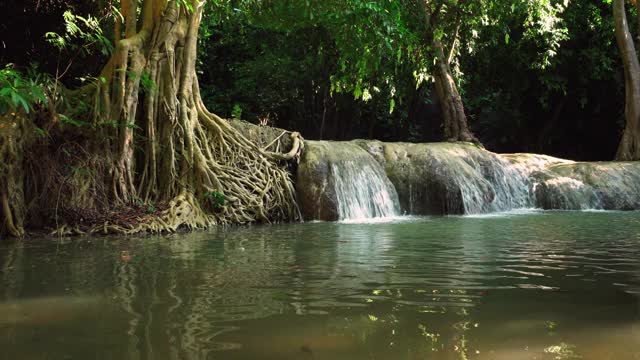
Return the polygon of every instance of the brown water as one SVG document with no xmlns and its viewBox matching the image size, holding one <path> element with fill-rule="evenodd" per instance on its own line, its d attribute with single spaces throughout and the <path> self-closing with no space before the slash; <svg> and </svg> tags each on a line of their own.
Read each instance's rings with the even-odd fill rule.
<svg viewBox="0 0 640 360">
<path fill-rule="evenodd" d="M 317 223 L 220 229 L 212 232 L 138 238 L 83 238 L 0 244 L 0 359 L 511 359 L 640 359 L 640 212 L 536 212 L 482 217 L 442 217 L 403 219 L 391 222 L 368 224 Z"/>
</svg>

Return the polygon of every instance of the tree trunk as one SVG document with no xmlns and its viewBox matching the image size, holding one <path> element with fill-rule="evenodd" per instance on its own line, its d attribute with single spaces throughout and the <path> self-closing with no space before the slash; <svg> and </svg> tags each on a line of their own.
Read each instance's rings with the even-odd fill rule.
<svg viewBox="0 0 640 360">
<path fill-rule="evenodd" d="M 29 128 L 30 121 L 21 113 L 7 113 L 0 116 L 0 236 L 4 233 L 17 237 L 24 236 L 23 223 L 25 208 L 23 183 L 24 185 L 25 175 L 23 150 L 31 140 L 33 129 Z"/>
<path fill-rule="evenodd" d="M 197 37 L 205 0 L 120 0 L 123 20 L 118 20 L 115 29 L 116 50 L 102 71 L 96 85 L 78 90 L 78 97 L 94 99 L 92 114 L 80 114 L 94 120 L 92 126 L 78 131 L 87 142 L 80 146 L 84 156 L 94 160 L 84 162 L 94 165 L 86 182 L 67 178 L 54 185 L 62 206 L 73 207 L 77 193 L 104 194 L 105 199 L 86 203 L 101 203 L 102 209 L 132 208 L 141 204 L 161 205 L 162 210 L 145 216 L 133 216 L 139 220 L 117 223 L 106 214 L 101 224 L 81 231 L 123 233 L 175 231 L 180 227 L 205 228 L 216 224 L 283 221 L 299 219 L 293 186 L 285 162 L 298 156 L 303 144 L 297 133 L 291 133 L 293 148 L 286 154 L 270 152 L 244 137 L 225 120 L 207 111 L 201 99 L 196 73 Z M 21 235 L 21 229 L 10 230 L 24 223 L 20 210 L 24 203 L 7 206 L 7 201 L 17 197 L 7 190 L 6 181 L 0 181 L 0 218 L 13 234 Z M 77 205 L 79 212 L 101 211 L 96 205 L 92 210 Z M 70 227 L 56 225 L 61 234 Z M 78 138 L 69 140 L 62 136 L 62 141 L 76 142 Z M 66 168 L 72 164 L 60 164 Z"/>
<path fill-rule="evenodd" d="M 433 40 L 433 46 L 436 52 L 436 64 L 434 74 L 436 90 L 439 99 L 444 125 L 444 136 L 447 141 L 462 141 L 480 144 L 480 143 L 473 133 L 469 130 L 462 100 L 451 72 L 447 58 L 444 53 L 443 44 L 438 40 Z"/>
<path fill-rule="evenodd" d="M 167 214 L 170 229 L 183 225 L 203 227 L 218 223 L 243 223 L 257 221 L 268 222 L 296 218 L 293 186 L 286 171 L 275 162 L 296 156 L 297 150 L 289 157 L 264 151 L 241 135 L 224 120 L 207 111 L 201 99 L 196 73 L 197 37 L 205 1 L 190 0 L 191 9 L 177 1 L 146 0 L 142 3 L 141 24 L 136 27 L 136 22 L 128 19 L 136 16 L 134 1 L 128 0 L 121 3 L 130 2 L 128 17 L 123 6 L 126 22 L 125 37 L 119 44 L 113 60 L 120 68 L 107 68 L 113 80 L 108 113 L 118 116 L 120 122 L 118 142 L 114 152 L 117 156 L 113 176 L 113 194 L 117 200 L 130 201 L 135 197 L 143 200 L 170 201 L 172 209 Z M 136 166 L 134 159 L 134 128 L 144 129 L 143 136 L 139 136 L 138 145 L 144 149 L 144 162 Z M 202 212 L 205 208 L 219 210 L 218 198 L 224 198 L 225 204 L 223 211 Z M 142 97 L 140 91 L 141 80 L 146 80 L 146 87 Z M 142 106 L 141 112 L 137 108 L 139 102 Z"/>
<path fill-rule="evenodd" d="M 626 123 L 622 138 L 616 155 L 616 159 L 625 161 L 634 160 L 640 160 L 640 66 L 626 16 L 624 0 L 614 0 L 613 5 L 616 38 L 623 62 L 625 81 L 625 117 Z"/>
</svg>

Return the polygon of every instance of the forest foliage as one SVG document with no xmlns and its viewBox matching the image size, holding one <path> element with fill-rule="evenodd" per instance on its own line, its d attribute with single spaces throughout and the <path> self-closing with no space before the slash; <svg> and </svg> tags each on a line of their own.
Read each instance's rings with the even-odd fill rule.
<svg viewBox="0 0 640 360">
<path fill-rule="evenodd" d="M 387 140 L 436 141 L 443 137 L 432 80 L 434 53 L 425 39 L 430 34 L 442 39 L 452 59 L 452 68 L 473 129 L 487 147 L 499 151 L 534 151 L 581 159 L 607 159 L 613 157 L 623 122 L 623 82 L 621 65 L 615 44 L 611 6 L 608 0 L 576 1 L 541 0 L 513 1 L 433 1 L 431 6 L 443 8 L 443 18 L 427 31 L 416 0 L 383 0 L 297 1 L 270 0 L 266 1 L 208 1 L 200 33 L 198 67 L 203 96 L 207 107 L 225 117 L 241 117 L 249 121 L 299 130 L 308 138 L 341 139 L 371 137 Z M 120 16 L 117 1 L 68 1 L 42 1 L 38 10 L 35 3 L 7 4 L 7 11 L 25 12 L 27 19 L 15 18 L 16 27 L 39 18 L 46 20 L 25 39 L 23 35 L 13 34 L 7 38 L 1 62 L 16 64 L 4 70 L 3 76 L 14 76 L 19 69 L 26 80 L 28 69 L 38 69 L 74 87 L 96 75 L 95 64 L 103 62 L 113 49 L 109 36 L 114 18 Z M 4 96 L 29 99 L 28 91 Z M 20 53 L 27 42 L 31 49 Z"/>
<path fill-rule="evenodd" d="M 203 92 L 209 106 L 228 117 L 240 108 L 245 118 L 255 122 L 267 120 L 274 125 L 301 130 L 308 138 L 348 139 L 362 137 L 410 141 L 438 141 L 442 139 L 441 121 L 432 78 L 434 53 L 425 40 L 425 31 L 411 1 L 372 1 L 304 2 L 271 1 L 262 3 L 259 12 L 236 9 L 222 23 L 215 19 L 203 39 L 200 58 Z M 432 31 L 444 42 L 452 59 L 452 68 L 473 129 L 488 148 L 499 151 L 531 151 L 578 159 L 609 159 L 613 157 L 624 121 L 622 68 L 615 42 L 611 5 L 606 1 L 519 1 L 506 3 L 498 1 L 444 2 L 442 6 L 450 9 Z"/>
</svg>

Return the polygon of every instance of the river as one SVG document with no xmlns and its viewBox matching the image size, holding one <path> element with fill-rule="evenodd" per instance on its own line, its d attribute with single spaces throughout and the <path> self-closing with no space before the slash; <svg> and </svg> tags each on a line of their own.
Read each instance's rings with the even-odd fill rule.
<svg viewBox="0 0 640 360">
<path fill-rule="evenodd" d="M 322 222 L 266 226 L 234 227 L 166 236 L 36 239 L 0 244 L 0 359 L 372 359 L 640 359 L 640 212 L 562 212 L 534 210 L 475 216 L 404 217 L 368 223 Z"/>
</svg>

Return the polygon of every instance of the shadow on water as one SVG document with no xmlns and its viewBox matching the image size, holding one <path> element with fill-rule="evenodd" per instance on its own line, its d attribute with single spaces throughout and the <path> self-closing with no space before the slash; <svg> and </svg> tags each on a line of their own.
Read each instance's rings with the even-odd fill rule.
<svg viewBox="0 0 640 360">
<path fill-rule="evenodd" d="M 640 359 L 640 213 L 607 213 L 535 212 L 476 217 L 459 216 L 422 218 L 371 224 L 320 223 L 219 229 L 206 233 L 179 234 L 166 237 L 61 239 L 0 244 L 0 359 L 17 359 L 426 359 Z"/>
</svg>

